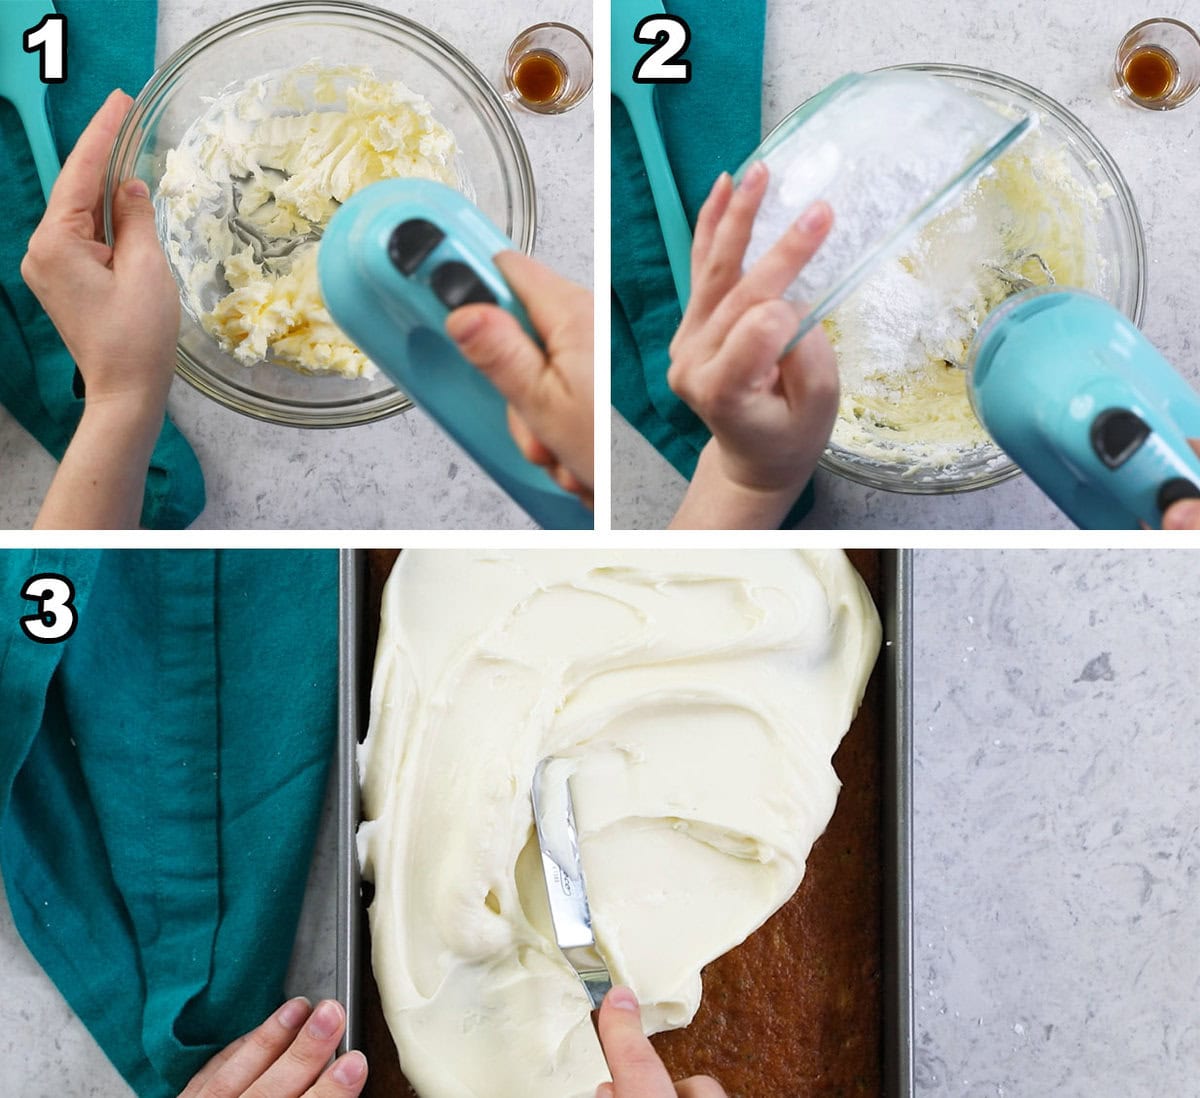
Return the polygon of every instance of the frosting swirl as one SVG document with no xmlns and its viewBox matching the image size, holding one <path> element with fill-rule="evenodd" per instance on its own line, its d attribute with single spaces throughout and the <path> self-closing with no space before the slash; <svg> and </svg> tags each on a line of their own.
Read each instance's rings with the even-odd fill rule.
<svg viewBox="0 0 1200 1098">
<path fill-rule="evenodd" d="M 879 646 L 879 619 L 860 579 L 840 552 L 780 550 L 730 551 L 405 551 L 386 588 L 367 739 L 359 756 L 365 817 L 358 839 L 364 875 L 377 886 L 370 911 L 375 973 L 404 1071 L 424 1098 L 591 1095 L 608 1074 L 591 1024 L 588 999 L 553 939 L 533 822 L 529 788 L 537 761 L 550 755 L 572 759 L 572 792 L 598 945 L 616 981 L 635 988 L 649 1032 L 687 1025 L 700 1005 L 702 966 L 742 941 L 789 898 L 801 881 L 808 851 L 832 815 L 839 785 L 830 760 L 862 697 Z"/>
</svg>

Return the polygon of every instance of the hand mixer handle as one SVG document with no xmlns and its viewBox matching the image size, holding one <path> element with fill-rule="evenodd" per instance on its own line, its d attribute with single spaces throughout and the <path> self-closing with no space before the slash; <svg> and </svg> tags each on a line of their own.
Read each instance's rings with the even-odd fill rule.
<svg viewBox="0 0 1200 1098">
<path fill-rule="evenodd" d="M 1184 420 L 1200 413 L 1200 400 L 1183 384 L 1173 400 L 1159 392 L 1160 402 L 1139 401 L 1126 384 L 1107 378 L 1093 385 L 1087 394 L 1092 400 L 1095 413 L 1077 421 L 1080 431 L 1075 440 L 1079 460 L 1091 463 L 1090 483 L 1103 488 L 1117 509 L 1152 528 L 1161 528 L 1164 511 L 1176 500 L 1191 495 L 1200 497 L 1200 459 L 1190 447 Z"/>
<path fill-rule="evenodd" d="M 506 400 L 445 334 L 445 320 L 451 310 L 469 303 L 495 304 L 512 314 L 532 338 L 537 339 L 526 312 L 493 262 L 494 255 L 514 247 L 465 196 L 437 182 L 407 179 L 374 183 L 347 201 L 328 224 L 318 254 L 318 271 L 324 300 L 333 319 L 384 373 L 429 415 L 533 518 L 547 528 L 591 529 L 594 517 L 577 497 L 556 485 L 544 470 L 527 462 L 509 433 Z"/>
<path fill-rule="evenodd" d="M 1105 300 L 1077 290 L 1059 288 L 1018 294 L 992 312 L 973 345 L 968 380 L 973 408 L 993 438 L 1080 527 L 1092 529 L 1136 529 L 1141 525 L 1161 527 L 1163 510 L 1183 493 L 1200 491 L 1200 460 L 1187 441 L 1200 435 L 1200 397 L 1126 317 Z"/>
</svg>

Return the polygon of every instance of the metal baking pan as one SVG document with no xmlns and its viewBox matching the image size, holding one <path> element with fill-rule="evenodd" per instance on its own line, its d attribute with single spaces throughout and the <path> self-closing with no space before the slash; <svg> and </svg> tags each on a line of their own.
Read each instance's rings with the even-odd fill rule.
<svg viewBox="0 0 1200 1098">
<path fill-rule="evenodd" d="M 366 573 L 365 551 L 345 549 L 339 551 L 339 727 L 337 749 L 337 841 L 336 930 L 337 936 L 336 995 L 346 1008 L 347 1022 L 340 1052 L 360 1047 L 361 1005 L 360 987 L 363 909 L 356 836 L 360 813 L 356 754 L 359 741 L 365 735 L 368 715 L 364 708 L 364 691 L 369 688 L 373 653 L 363 652 L 362 631 Z"/>
<path fill-rule="evenodd" d="M 913 1069 L 912 797 L 911 657 L 912 651 L 912 566 L 910 550 L 882 550 L 880 609 L 884 632 L 883 660 L 887 757 L 884 762 L 884 1062 L 885 1098 L 913 1098 Z M 361 1047 L 363 950 L 365 910 L 359 876 L 355 833 L 360 819 L 356 748 L 366 730 L 368 693 L 374 655 L 365 642 L 367 566 L 365 550 L 340 551 L 340 678 L 338 767 L 337 995 L 346 1006 L 348 1022 L 342 1049 Z"/>
<path fill-rule="evenodd" d="M 884 1076 L 887 1098 L 912 1098 L 914 1091 L 914 1003 L 912 853 L 913 772 L 912 757 L 912 550 L 883 550 L 882 573 L 883 594 L 880 607 L 884 639 L 882 653 L 885 681 L 887 748 L 884 769 L 884 860 L 885 882 L 884 935 Z"/>
</svg>

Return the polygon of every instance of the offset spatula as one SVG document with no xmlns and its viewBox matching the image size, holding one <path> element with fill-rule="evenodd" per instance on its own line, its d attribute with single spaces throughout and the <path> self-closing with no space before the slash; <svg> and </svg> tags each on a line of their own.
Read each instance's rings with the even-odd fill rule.
<svg viewBox="0 0 1200 1098">
<path fill-rule="evenodd" d="M 551 757 L 542 760 L 536 768 L 532 785 L 532 803 L 551 917 L 557 943 L 567 960 L 578 974 L 594 1010 L 598 1009 L 612 985 L 610 973 L 596 945 L 581 861 L 569 779 L 573 766 L 572 760 Z"/>
</svg>

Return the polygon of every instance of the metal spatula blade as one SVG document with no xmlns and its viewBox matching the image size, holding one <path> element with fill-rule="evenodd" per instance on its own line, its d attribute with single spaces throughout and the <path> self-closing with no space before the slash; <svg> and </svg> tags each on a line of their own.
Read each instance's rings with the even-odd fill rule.
<svg viewBox="0 0 1200 1098">
<path fill-rule="evenodd" d="M 573 760 L 551 757 L 541 760 L 536 769 L 532 785 L 532 804 L 552 922 L 558 946 L 579 977 L 594 1009 L 598 1009 L 612 985 L 610 972 L 596 944 L 580 854 L 569 779 L 574 767 Z"/>
</svg>

